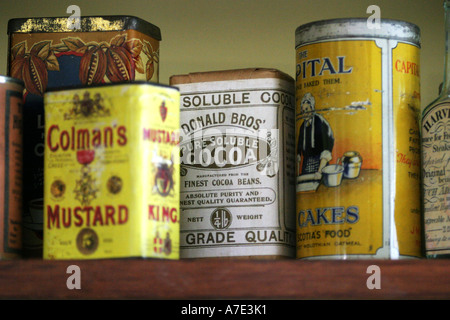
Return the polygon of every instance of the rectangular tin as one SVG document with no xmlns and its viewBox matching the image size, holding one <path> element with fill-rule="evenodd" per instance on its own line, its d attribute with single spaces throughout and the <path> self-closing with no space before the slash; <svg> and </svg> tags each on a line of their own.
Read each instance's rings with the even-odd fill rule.
<svg viewBox="0 0 450 320">
<path fill-rule="evenodd" d="M 9 43 L 8 74 L 25 82 L 24 101 L 24 234 L 24 256 L 42 256 L 42 221 L 44 126 L 44 117 L 43 94 L 48 89 L 67 86 L 90 85 L 101 83 L 142 80 L 159 81 L 159 46 L 161 35 L 159 28 L 139 18 L 127 16 L 92 16 L 80 18 L 80 29 L 74 29 L 69 17 L 31 18 L 23 18 L 11 19 L 8 24 Z"/>
<path fill-rule="evenodd" d="M 84 259 L 133 257 L 179 259 L 179 112 L 180 96 L 177 88 L 142 82 L 127 84 L 113 84 L 47 92 L 45 96 L 45 130 L 46 134 L 44 196 L 44 249 L 43 255 L 45 259 Z"/>
<path fill-rule="evenodd" d="M 0 76 L 0 128 L 2 128 L 0 135 L 1 140 L 0 147 L 0 171 L 1 175 L 0 188 L 0 260 L 18 258 L 21 256 L 22 243 L 22 217 L 21 213 L 22 205 L 22 99 L 23 85 L 22 81 L 8 77 Z"/>
<path fill-rule="evenodd" d="M 297 179 L 297 258 L 334 259 L 374 258 L 391 259 L 421 257 L 420 153 L 419 125 L 420 95 L 419 60 L 420 44 L 420 32 L 417 26 L 401 21 L 381 20 L 379 29 L 369 29 L 366 19 L 336 19 L 309 23 L 296 29 L 296 127 Z"/>
<path fill-rule="evenodd" d="M 283 72 L 273 69 L 244 69 L 193 73 L 185 75 L 175 75 L 170 78 L 170 83 L 180 88 L 181 98 L 180 124 L 181 180 L 180 203 L 181 212 L 180 253 L 182 258 L 230 257 L 268 258 L 293 258 L 295 249 L 294 166 L 294 80 Z"/>
</svg>

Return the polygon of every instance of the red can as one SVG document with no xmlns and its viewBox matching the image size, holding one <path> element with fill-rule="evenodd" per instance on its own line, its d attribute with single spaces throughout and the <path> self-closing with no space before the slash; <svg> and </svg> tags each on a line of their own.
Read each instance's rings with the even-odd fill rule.
<svg viewBox="0 0 450 320">
<path fill-rule="evenodd" d="M 21 257 L 22 241 L 22 136 L 22 107 L 24 86 L 22 81 L 11 77 L 0 76 L 0 129 L 0 140 L 0 171 L 1 175 L 0 186 L 0 259 L 10 259 Z"/>
</svg>

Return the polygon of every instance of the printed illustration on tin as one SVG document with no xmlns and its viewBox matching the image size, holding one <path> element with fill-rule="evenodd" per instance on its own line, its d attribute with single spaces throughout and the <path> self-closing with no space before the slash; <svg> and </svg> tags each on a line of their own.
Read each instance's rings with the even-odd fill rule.
<svg viewBox="0 0 450 320">
<path fill-rule="evenodd" d="M 316 102 L 314 96 L 308 92 L 301 98 L 300 107 L 300 114 L 303 120 L 301 123 L 298 134 L 297 156 L 298 170 L 299 174 L 297 178 L 297 192 L 315 192 L 321 183 L 327 187 L 339 187 L 343 179 L 355 179 L 359 177 L 362 164 L 362 158 L 358 151 L 348 151 L 344 152 L 343 156 L 337 159 L 335 164 L 331 164 L 333 148 L 335 144 L 335 136 L 332 128 L 327 119 L 316 111 Z M 325 108 L 320 111 L 328 111 Z"/>
<path fill-rule="evenodd" d="M 156 230 L 156 235 L 153 240 L 153 250 L 155 254 L 160 254 L 164 253 L 165 255 L 169 255 L 172 251 L 172 240 L 170 236 L 170 232 L 166 231 L 164 237 L 160 237 L 160 230 Z"/>
<path fill-rule="evenodd" d="M 173 154 L 171 154 L 170 159 L 163 155 L 158 154 L 157 150 L 153 150 L 152 164 L 153 170 L 155 174 L 153 184 L 153 192 L 158 194 L 164 197 L 168 196 L 174 189 L 174 163 Z M 168 113 L 168 109 L 164 100 L 162 102 L 159 108 L 159 111 L 162 122 L 165 122 Z"/>
<path fill-rule="evenodd" d="M 173 158 L 167 159 L 161 156 L 154 154 L 152 161 L 153 167 L 156 172 L 153 187 L 153 191 L 164 197 L 168 196 L 172 190 L 174 192 L 174 181 L 173 177 L 174 171 L 174 163 Z"/>
</svg>

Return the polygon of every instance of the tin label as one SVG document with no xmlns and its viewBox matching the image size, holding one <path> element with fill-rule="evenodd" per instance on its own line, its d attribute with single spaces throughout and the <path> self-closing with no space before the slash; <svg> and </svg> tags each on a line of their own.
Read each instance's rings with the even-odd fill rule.
<svg viewBox="0 0 450 320">
<path fill-rule="evenodd" d="M 418 147 L 417 134 L 418 130 L 417 117 L 419 102 L 418 80 L 411 79 L 419 76 L 410 72 L 410 64 L 418 65 L 418 49 L 411 45 L 385 40 L 343 40 L 314 43 L 297 47 L 297 103 L 296 107 L 297 203 L 297 257 L 391 257 L 394 252 L 406 255 L 420 255 L 420 235 L 415 233 L 420 225 Z M 397 60 L 398 71 L 393 69 Z M 408 233 L 414 229 L 414 237 Z M 395 89 L 391 89 L 393 80 Z"/>
<path fill-rule="evenodd" d="M 424 208 L 425 228 L 425 239 L 426 249 L 428 254 L 446 254 L 450 253 L 450 223 L 449 219 L 450 209 L 450 123 L 450 105 L 447 101 L 438 104 L 431 108 L 425 113 L 422 121 L 423 175 Z"/>
<path fill-rule="evenodd" d="M 278 79 L 253 79 L 249 80 L 217 81 L 178 85 L 181 92 L 181 188 L 180 203 L 182 211 L 181 230 L 181 257 L 208 257 L 270 255 L 293 256 L 295 219 L 293 183 L 293 158 L 288 156 L 294 149 L 294 105 L 293 83 Z"/>
<path fill-rule="evenodd" d="M 67 86 L 89 85 L 112 82 L 139 80 L 145 80 L 158 82 L 159 72 L 159 42 L 151 37 L 135 30 L 107 32 L 47 32 L 30 34 L 26 33 L 13 33 L 10 38 L 9 75 L 16 78 L 23 80 L 26 88 L 24 92 L 24 176 L 24 245 L 27 256 L 42 255 L 43 203 L 43 183 L 44 175 L 43 168 L 45 143 L 43 95 L 47 88 Z"/>
<path fill-rule="evenodd" d="M 179 164 L 176 160 L 179 153 L 179 91 L 150 85 L 113 85 L 107 87 L 54 92 L 46 94 L 46 123 L 44 239 L 44 258 L 50 259 L 130 257 L 150 257 L 174 259 L 179 258 Z"/>
<path fill-rule="evenodd" d="M 2 208 L 0 218 L 1 234 L 2 238 L 0 242 L 3 246 L 0 250 L 0 257 L 3 257 L 2 253 L 18 255 L 22 247 L 22 217 L 21 213 L 22 203 L 22 104 L 22 92 L 14 89 L 12 85 L 7 83 L 2 85 L 2 90 L 0 90 L 0 97 L 3 102 L 3 111 L 0 116 L 0 121 L 3 125 L 4 130 L 3 141 L 1 145 L 2 151 L 2 157 L 0 164 L 2 175 L 2 184 L 0 196 L 0 201 Z"/>
<path fill-rule="evenodd" d="M 420 130 L 419 116 L 421 108 L 420 97 L 420 56 L 418 48 L 409 44 L 400 42 L 392 46 L 392 80 L 393 130 L 391 130 L 395 149 L 395 170 L 393 176 L 395 180 L 395 191 L 394 220 L 391 228 L 395 228 L 395 233 L 392 237 L 394 241 L 393 247 L 398 250 L 400 255 L 416 257 L 421 257 L 421 240 L 422 226 L 420 189 L 421 185 L 420 177 L 421 169 Z"/>
</svg>

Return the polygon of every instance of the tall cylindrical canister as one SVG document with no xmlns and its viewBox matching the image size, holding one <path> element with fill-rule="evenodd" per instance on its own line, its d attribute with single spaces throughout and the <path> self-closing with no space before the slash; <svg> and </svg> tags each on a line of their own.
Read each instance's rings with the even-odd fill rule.
<svg viewBox="0 0 450 320">
<path fill-rule="evenodd" d="M 368 24 L 367 19 L 337 19 L 314 22 L 296 28 L 296 149 L 297 169 L 296 192 L 297 258 L 347 259 L 364 258 L 394 259 L 421 256 L 420 152 L 419 129 L 420 91 L 419 71 L 420 29 L 411 23 L 393 20 L 381 20 L 378 25 Z"/>
<path fill-rule="evenodd" d="M 20 80 L 4 76 L 0 76 L 0 126 L 1 130 L 0 136 L 1 140 L 0 145 L 0 171 L 1 175 L 0 186 L 0 259 L 9 259 L 21 257 L 22 241 L 22 137 L 22 100 L 23 84 Z"/>
<path fill-rule="evenodd" d="M 123 82 L 138 80 L 158 82 L 159 46 L 161 39 L 161 33 L 158 27 L 137 17 L 127 16 L 88 16 L 80 18 L 78 22 L 69 17 L 29 18 L 11 19 L 8 24 L 9 46 L 8 72 L 10 76 L 24 80 L 25 85 L 24 98 L 24 220 L 24 257 L 42 257 L 43 203 L 43 164 L 44 142 L 44 110 L 43 95 L 46 90 L 61 87 Z"/>
</svg>

